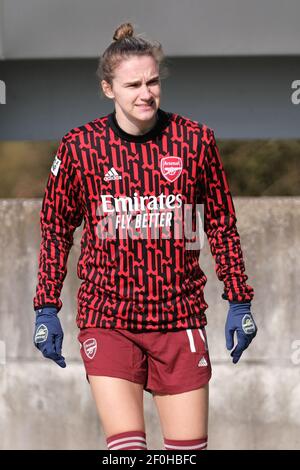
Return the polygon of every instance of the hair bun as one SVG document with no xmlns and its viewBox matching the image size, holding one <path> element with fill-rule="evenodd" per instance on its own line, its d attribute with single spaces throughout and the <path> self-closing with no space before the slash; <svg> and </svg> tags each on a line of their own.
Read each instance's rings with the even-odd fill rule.
<svg viewBox="0 0 300 470">
<path fill-rule="evenodd" d="M 117 28 L 114 34 L 113 38 L 115 41 L 119 41 L 123 39 L 128 37 L 132 37 L 134 32 L 133 25 L 132 27 L 131 23 L 123 23 Z"/>
</svg>

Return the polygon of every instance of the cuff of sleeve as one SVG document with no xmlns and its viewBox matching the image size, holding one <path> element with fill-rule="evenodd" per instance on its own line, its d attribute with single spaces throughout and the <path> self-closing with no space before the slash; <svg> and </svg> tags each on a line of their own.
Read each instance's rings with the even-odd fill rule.
<svg viewBox="0 0 300 470">
<path fill-rule="evenodd" d="M 34 298 L 34 303 L 33 308 L 34 306 L 34 311 L 36 311 L 43 308 L 48 307 L 52 308 L 56 308 L 58 313 L 61 310 L 62 306 L 62 302 L 59 298 L 57 302 L 48 302 L 44 304 L 39 304 Z"/>
<path fill-rule="evenodd" d="M 222 298 L 229 301 L 233 303 L 240 303 L 249 302 L 253 299 L 254 295 L 254 291 L 252 287 L 251 286 L 247 286 L 244 291 L 240 292 L 236 292 L 231 290 L 225 290 L 222 295 Z"/>
</svg>

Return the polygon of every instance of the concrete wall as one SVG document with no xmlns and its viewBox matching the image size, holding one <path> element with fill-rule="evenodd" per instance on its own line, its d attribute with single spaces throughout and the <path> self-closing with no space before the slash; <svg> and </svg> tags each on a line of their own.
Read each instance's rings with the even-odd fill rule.
<svg viewBox="0 0 300 470">
<path fill-rule="evenodd" d="M 27 58 L 92 57 L 98 55 L 100 48 L 106 47 L 111 42 L 113 33 L 119 24 L 128 21 L 135 23 L 138 34 L 146 32 L 148 37 L 162 41 L 169 56 L 254 55 L 299 54 L 300 34 L 298 22 L 300 11 L 300 5 L 298 0 L 242 0 L 188 0 L 184 2 L 180 0 L 154 0 L 150 2 L 135 0 L 113 0 L 107 1 L 87 0 L 3 0 L 4 58 Z"/>
<path fill-rule="evenodd" d="M 163 81 L 161 107 L 166 110 L 178 113 L 204 123 L 215 129 L 216 136 L 222 138 L 300 138 L 300 105 L 293 104 L 291 97 L 296 91 L 291 88 L 293 82 L 300 78 L 300 56 L 293 57 L 185 58 L 168 58 L 170 76 Z M 0 140 L 58 140 L 70 129 L 111 112 L 114 104 L 108 99 L 100 99 L 95 73 L 97 66 L 97 59 L 91 60 L 77 60 L 7 61 L 0 63 L 0 78 L 6 82 L 6 104 L 0 107 Z"/>
<path fill-rule="evenodd" d="M 235 198 L 235 204 L 249 282 L 256 291 L 253 310 L 260 332 L 238 365 L 233 365 L 225 347 L 224 324 L 227 312 L 227 302 L 221 299 L 223 287 L 214 274 L 214 263 L 206 243 L 201 256 L 201 265 L 207 275 L 206 298 L 209 305 L 207 330 L 213 368 L 211 385 L 210 422 L 209 440 L 211 449 L 300 449 L 300 323 L 299 306 L 300 198 Z M 36 280 L 39 239 L 39 218 L 40 200 L 0 200 L 0 252 L 1 256 L 0 291 L 0 449 L 105 449 L 103 435 L 90 394 L 79 352 L 75 322 L 76 292 L 79 285 L 75 272 L 79 249 L 80 228 L 68 264 L 69 271 L 63 290 L 63 308 L 60 315 L 65 332 L 64 351 L 68 367 L 62 370 L 51 361 L 44 359 L 32 344 L 33 322 L 32 301 Z M 159 449 L 163 445 L 158 426 L 158 420 L 150 394 L 145 395 L 145 410 L 149 449 Z"/>
</svg>

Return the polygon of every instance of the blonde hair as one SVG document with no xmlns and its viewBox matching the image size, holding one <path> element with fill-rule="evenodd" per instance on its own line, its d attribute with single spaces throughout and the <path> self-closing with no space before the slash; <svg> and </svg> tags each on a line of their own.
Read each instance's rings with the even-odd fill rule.
<svg viewBox="0 0 300 470">
<path fill-rule="evenodd" d="M 162 49 L 162 45 L 158 42 L 152 42 L 144 38 L 140 35 L 134 35 L 134 29 L 131 23 L 122 23 L 115 31 L 113 37 L 113 42 L 109 45 L 100 58 L 96 74 L 100 83 L 103 79 L 111 85 L 114 77 L 114 69 L 120 64 L 122 60 L 127 59 L 132 56 L 141 56 L 145 55 L 152 56 L 158 65 L 159 69 L 160 78 L 165 78 L 168 74 L 168 69 L 165 63 L 166 60 Z"/>
</svg>

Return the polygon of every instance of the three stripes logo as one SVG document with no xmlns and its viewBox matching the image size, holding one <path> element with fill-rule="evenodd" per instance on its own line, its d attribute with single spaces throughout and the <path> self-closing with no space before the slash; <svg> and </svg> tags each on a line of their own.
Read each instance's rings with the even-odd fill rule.
<svg viewBox="0 0 300 470">
<path fill-rule="evenodd" d="M 199 360 L 198 365 L 198 367 L 206 367 L 208 364 L 204 356 Z"/>
<path fill-rule="evenodd" d="M 113 167 L 105 174 L 104 179 L 104 181 L 119 180 L 123 179 L 122 178 L 122 176 L 118 174 L 118 173 Z"/>
</svg>

